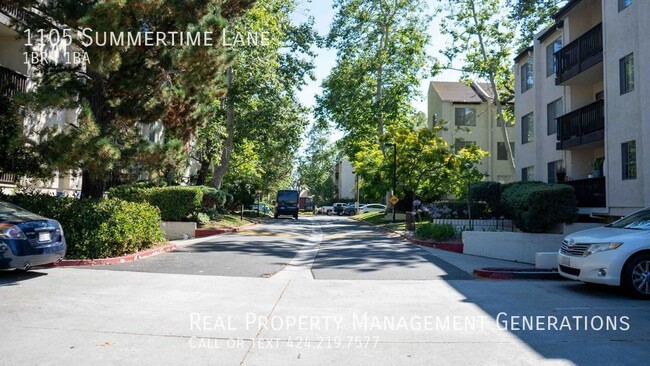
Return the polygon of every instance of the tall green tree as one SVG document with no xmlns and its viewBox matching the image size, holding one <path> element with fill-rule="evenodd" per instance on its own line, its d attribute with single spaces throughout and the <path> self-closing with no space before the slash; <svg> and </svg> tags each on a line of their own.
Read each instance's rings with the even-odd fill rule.
<svg viewBox="0 0 650 366">
<path fill-rule="evenodd" d="M 468 82 L 477 78 L 489 81 L 492 97 L 489 101 L 490 107 L 496 109 L 497 119 L 501 121 L 502 131 L 506 145 L 513 176 L 515 167 L 514 155 L 509 142 L 511 141 L 507 127 L 514 123 L 512 112 L 505 104 L 513 98 L 514 90 L 514 77 L 511 69 L 512 49 L 515 39 L 512 22 L 506 17 L 505 1 L 500 0 L 454 0 L 450 1 L 440 1 L 438 9 L 441 20 L 441 32 L 452 37 L 451 45 L 444 51 L 450 65 L 453 60 L 464 59 L 463 78 Z"/>
<path fill-rule="evenodd" d="M 299 160 L 298 169 L 298 178 L 302 186 L 308 188 L 314 199 L 317 204 L 321 204 L 334 198 L 335 188 L 332 172 L 337 159 L 337 149 L 335 143 L 332 142 L 331 137 L 332 132 L 327 122 L 320 120 L 314 123 L 307 134 L 308 144 L 304 156 Z"/>
<path fill-rule="evenodd" d="M 380 140 L 388 126 L 407 122 L 413 111 L 410 103 L 416 96 L 425 67 L 428 62 L 425 48 L 429 41 L 428 28 L 430 18 L 427 14 L 427 3 L 422 0 L 335 0 L 334 5 L 337 11 L 327 39 L 327 46 L 337 49 L 337 64 L 322 84 L 323 94 L 317 98 L 317 115 L 332 122 L 345 133 L 342 144 L 344 155 L 353 156 L 362 149 L 361 143 L 369 140 L 384 147 Z"/>
<path fill-rule="evenodd" d="M 552 16 L 558 11 L 560 5 L 565 0 L 507 0 L 507 5 L 510 10 L 509 16 L 517 26 L 519 35 L 518 40 L 518 52 L 533 44 L 535 34 L 552 24 L 553 20 Z"/>
<path fill-rule="evenodd" d="M 136 130 L 138 123 L 150 123 L 162 119 L 170 128 L 169 140 L 187 138 L 201 121 L 198 106 L 207 104 L 224 91 L 225 83 L 225 71 L 232 58 L 231 50 L 221 47 L 184 46 L 180 47 L 149 47 L 118 45 L 100 46 L 96 44 L 86 47 L 76 40 L 75 49 L 86 51 L 91 62 L 85 65 L 57 65 L 46 63 L 34 65 L 42 73 L 37 88 L 25 98 L 24 105 L 30 113 L 49 108 L 85 106 L 79 123 L 71 128 L 91 128 L 82 134 L 96 134 L 97 138 L 90 144 L 77 144 L 85 150 L 64 149 L 55 153 L 63 167 L 75 157 L 83 176 L 82 196 L 87 197 L 101 197 L 109 177 L 123 174 L 135 157 L 144 155 Z M 148 30 L 167 32 L 212 32 L 217 40 L 229 20 L 239 15 L 251 5 L 252 0 L 195 0 L 182 2 L 137 0 L 77 1 L 68 0 L 38 1 L 9 0 L 10 5 L 20 5 L 32 10 L 21 26 L 33 31 L 69 28 L 75 29 L 90 28 L 100 33 L 120 31 L 137 32 Z M 107 157 L 103 168 L 95 167 L 92 157 L 99 155 Z M 173 133 L 175 129 L 180 131 L 176 137 Z"/>
</svg>

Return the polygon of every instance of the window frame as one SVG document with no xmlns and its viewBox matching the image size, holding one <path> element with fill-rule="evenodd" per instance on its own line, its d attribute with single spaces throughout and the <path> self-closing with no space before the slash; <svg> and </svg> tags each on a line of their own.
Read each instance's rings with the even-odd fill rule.
<svg viewBox="0 0 650 366">
<path fill-rule="evenodd" d="M 563 45 L 563 41 L 562 36 L 560 36 L 557 38 L 546 47 L 546 76 L 549 77 L 557 73 L 557 60 L 554 54 L 561 49 Z M 557 48 L 556 50 L 556 46 L 560 46 Z"/>
<path fill-rule="evenodd" d="M 529 58 L 525 63 L 521 65 L 520 70 L 521 92 L 522 94 L 529 90 L 533 88 L 534 84 L 534 72 L 533 59 Z M 528 77 L 530 73 L 530 78 Z M 531 83 L 529 84 L 529 80 Z"/>
<path fill-rule="evenodd" d="M 618 11 L 619 13 L 631 6 L 633 4 L 633 0 L 618 0 Z"/>
<path fill-rule="evenodd" d="M 635 76 L 634 67 L 634 53 L 631 53 L 619 59 L 619 69 L 620 91 L 620 96 L 634 91 L 635 86 L 634 80 Z"/>
<path fill-rule="evenodd" d="M 547 136 L 556 135 L 558 131 L 557 118 L 564 114 L 564 107 L 563 98 L 561 97 L 547 104 Z M 551 114 L 550 112 L 552 108 L 554 117 L 551 121 Z M 557 108 L 559 104 L 560 108 Z M 554 128 L 550 127 L 554 126 Z"/>
<path fill-rule="evenodd" d="M 508 161 L 508 153 L 505 142 L 497 142 L 497 160 L 500 161 Z M 511 148 L 513 152 L 513 157 L 515 154 L 515 143 L 511 141 L 510 144 Z"/>
<path fill-rule="evenodd" d="M 529 143 L 534 142 L 535 138 L 534 123 L 534 112 L 531 112 L 521 117 L 522 128 L 521 132 L 521 139 L 522 145 Z"/>
<path fill-rule="evenodd" d="M 636 140 L 631 140 L 621 144 L 621 160 L 622 176 L 622 180 L 633 180 L 637 179 L 637 167 Z M 632 149 L 629 148 L 632 147 Z"/>
<path fill-rule="evenodd" d="M 563 160 L 555 160 L 557 161 L 552 161 L 547 163 L 547 182 L 550 183 L 558 183 L 557 180 L 557 174 L 558 168 L 562 168 L 564 164 Z"/>
<path fill-rule="evenodd" d="M 458 107 L 454 106 L 454 122 L 455 126 L 467 127 L 471 127 L 476 126 L 477 112 L 477 108 L 475 107 Z M 474 111 L 472 112 L 474 116 L 473 120 L 473 124 L 467 124 L 467 118 L 468 112 L 467 114 L 468 109 Z M 459 117 L 458 112 L 460 110 L 464 110 L 463 119 L 464 124 L 459 124 L 458 115 Z"/>
</svg>

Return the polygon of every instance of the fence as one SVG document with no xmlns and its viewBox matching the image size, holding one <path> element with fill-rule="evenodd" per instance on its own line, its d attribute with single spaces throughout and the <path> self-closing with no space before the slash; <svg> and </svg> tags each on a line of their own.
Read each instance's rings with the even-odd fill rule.
<svg viewBox="0 0 650 366">
<path fill-rule="evenodd" d="M 465 219 L 432 219 L 432 223 L 437 224 L 448 224 L 454 226 L 457 230 L 464 231 L 503 231 L 514 232 L 514 224 L 512 220 L 500 219 L 471 219 L 473 220 Z"/>
</svg>

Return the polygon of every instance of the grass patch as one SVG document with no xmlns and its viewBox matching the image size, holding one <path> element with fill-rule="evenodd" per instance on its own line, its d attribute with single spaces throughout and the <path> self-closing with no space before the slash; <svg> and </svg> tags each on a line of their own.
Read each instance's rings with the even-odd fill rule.
<svg viewBox="0 0 650 366">
<path fill-rule="evenodd" d="M 362 221 L 362 220 L 367 222 L 373 225 L 377 225 L 386 224 L 387 222 L 384 218 L 385 214 L 381 212 L 367 212 L 369 213 L 365 213 L 353 216 L 351 218 L 355 220 Z"/>
<path fill-rule="evenodd" d="M 216 221 L 212 221 L 205 225 L 200 226 L 203 229 L 224 229 L 235 228 L 243 226 L 253 222 L 253 221 L 246 217 L 241 221 L 239 215 L 223 215 Z M 261 217 L 265 217 L 262 214 Z"/>
</svg>

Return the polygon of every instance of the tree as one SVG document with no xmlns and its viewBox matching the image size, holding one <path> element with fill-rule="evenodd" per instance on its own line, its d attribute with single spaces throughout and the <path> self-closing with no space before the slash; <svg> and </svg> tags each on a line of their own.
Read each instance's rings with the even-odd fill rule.
<svg viewBox="0 0 650 366">
<path fill-rule="evenodd" d="M 448 195 L 460 196 L 464 193 L 468 184 L 482 180 L 483 176 L 476 168 L 486 153 L 475 146 L 470 146 L 456 152 L 437 134 L 441 127 L 437 127 L 432 130 L 425 127 L 414 128 L 407 126 L 389 126 L 386 134 L 382 136 L 381 141 L 397 143 L 397 190 L 395 194 L 403 199 L 415 194 L 425 200 L 431 201 L 440 199 Z M 355 156 L 356 166 L 356 171 L 364 177 L 362 181 L 362 189 L 368 194 L 381 197 L 386 192 L 391 189 L 392 181 L 393 157 L 391 153 L 383 154 L 378 145 L 364 142 L 364 148 Z"/>
<path fill-rule="evenodd" d="M 463 68 L 463 76 L 466 81 L 476 78 L 488 79 L 493 94 L 488 104 L 496 108 L 497 119 L 501 121 L 502 130 L 513 174 L 515 169 L 514 155 L 511 148 L 507 127 L 513 124 L 512 112 L 503 107 L 513 96 L 514 77 L 511 70 L 511 53 L 514 37 L 511 21 L 502 17 L 505 13 L 504 2 L 499 0 L 485 0 L 478 2 L 474 0 L 456 0 L 452 1 L 442 1 L 439 10 L 442 15 L 440 31 L 451 36 L 452 42 L 444 53 L 450 62 L 464 56 L 465 64 Z"/>
<path fill-rule="evenodd" d="M 564 0 L 507 0 L 507 6 L 511 9 L 509 17 L 518 25 L 519 41 L 518 52 L 523 50 L 534 42 L 534 37 L 537 32 L 551 25 L 553 20 L 552 15 L 556 13 L 559 9 L 559 4 Z"/>
<path fill-rule="evenodd" d="M 327 39 L 327 46 L 337 48 L 337 63 L 323 83 L 323 94 L 317 97 L 317 115 L 321 118 L 331 121 L 345 133 L 342 143 L 343 153 L 351 157 L 362 150 L 362 142 L 369 141 L 380 145 L 383 153 L 383 144 L 380 140 L 388 126 L 407 122 L 413 111 L 410 102 L 416 95 L 427 59 L 425 49 L 429 40 L 428 29 L 430 18 L 426 14 L 427 4 L 422 0 L 337 0 L 333 3 L 337 11 Z"/>
<path fill-rule="evenodd" d="M 27 95 L 22 104 L 32 113 L 48 108 L 73 108 L 84 105 L 79 125 L 71 125 L 73 129 L 89 128 L 78 133 L 85 136 L 95 136 L 94 143 L 73 145 L 83 147 L 81 151 L 65 147 L 54 154 L 61 159 L 50 162 L 54 165 L 67 166 L 75 157 L 83 175 L 82 197 L 101 197 L 109 177 L 126 174 L 123 169 L 132 165 L 133 159 L 146 153 L 137 130 L 137 124 L 161 120 L 170 126 L 170 138 L 187 138 L 201 121 L 199 106 L 204 105 L 223 92 L 225 84 L 224 72 L 231 59 L 230 51 L 222 47 L 205 47 L 188 45 L 181 47 L 150 47 L 115 45 L 101 46 L 95 43 L 85 48 L 77 39 L 74 47 L 87 53 L 91 62 L 85 65 L 58 65 L 47 63 L 34 65 L 41 74 L 37 89 Z M 218 40 L 222 29 L 232 17 L 237 16 L 250 6 L 251 0 L 221 0 L 180 2 L 164 1 L 86 1 L 58 0 L 49 2 L 13 0 L 10 4 L 38 10 L 30 13 L 22 26 L 33 31 L 40 30 L 61 29 L 64 25 L 73 29 L 90 28 L 99 34 L 119 30 L 135 32 L 152 29 L 164 32 L 212 32 Z M 107 159 L 101 167 L 95 165 L 93 156 L 101 156 Z M 52 146 L 64 146 L 53 137 L 46 140 Z M 174 127 L 182 132 L 174 137 Z M 66 140 L 62 132 L 57 137 Z"/>
<path fill-rule="evenodd" d="M 309 142 L 304 156 L 299 160 L 298 169 L 298 178 L 302 186 L 306 186 L 314 197 L 314 201 L 319 205 L 331 200 L 334 198 L 335 186 L 332 175 L 332 170 L 336 162 L 337 154 L 336 146 L 331 140 L 331 131 L 328 124 L 324 121 L 320 120 L 313 124 L 307 135 Z"/>
<path fill-rule="evenodd" d="M 292 173 L 294 157 L 300 144 L 300 138 L 307 124 L 306 110 L 297 99 L 297 92 L 305 85 L 307 77 L 313 78 L 313 52 L 309 49 L 318 38 L 313 29 L 313 18 L 303 24 L 293 25 L 290 16 L 296 5 L 296 0 L 273 0 L 258 3 L 244 16 L 233 22 L 233 31 L 268 32 L 273 35 L 267 46 L 242 48 L 234 58 L 232 67 L 227 73 L 228 77 L 226 93 L 211 122 L 217 125 L 209 128 L 217 133 L 199 135 L 203 140 L 200 145 L 205 147 L 202 164 L 204 170 L 208 164 L 214 164 L 213 185 L 218 188 L 223 185 L 241 185 L 241 177 L 229 168 L 234 156 L 240 153 L 246 143 L 252 143 L 254 152 L 259 156 L 257 170 L 264 175 L 255 181 L 245 183 L 249 186 L 269 190 L 280 184 L 286 183 Z"/>
</svg>

